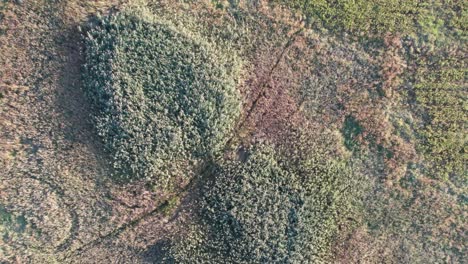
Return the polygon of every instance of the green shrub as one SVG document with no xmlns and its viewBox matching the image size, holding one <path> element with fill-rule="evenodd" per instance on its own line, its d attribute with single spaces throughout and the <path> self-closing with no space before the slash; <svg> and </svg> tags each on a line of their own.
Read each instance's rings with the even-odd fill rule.
<svg viewBox="0 0 468 264">
<path fill-rule="evenodd" d="M 85 38 L 86 49 L 85 51 L 84 82 L 89 95 L 98 112 L 95 119 L 97 129 L 113 159 L 113 165 L 121 179 L 146 179 L 151 181 L 157 186 L 165 187 L 172 184 L 175 180 L 184 181 L 189 180 L 194 169 L 204 160 L 217 155 L 223 147 L 227 135 L 231 130 L 240 112 L 240 97 L 236 88 L 240 69 L 239 62 L 231 55 L 227 56 L 202 39 L 181 28 L 177 28 L 166 22 L 158 21 L 143 11 L 126 11 L 121 13 L 101 18 L 91 26 Z"/>
<path fill-rule="evenodd" d="M 344 137 L 344 143 L 346 147 L 350 150 L 354 150 L 358 148 L 359 147 L 359 143 L 356 138 L 361 134 L 363 129 L 355 118 L 351 116 L 347 116 L 343 125 L 342 132 L 342 133 Z"/>
<path fill-rule="evenodd" d="M 326 259 L 328 255 L 331 239 L 335 233 L 339 216 L 347 211 L 345 204 L 350 201 L 344 198 L 347 192 L 343 192 L 349 183 L 350 174 L 344 165 L 336 162 L 326 162 L 315 157 L 294 162 L 295 167 L 285 164 L 280 164 L 278 157 L 270 147 L 256 147 L 249 154 L 246 162 L 227 162 L 215 170 L 214 184 L 205 186 L 202 191 L 199 226 L 187 237 L 183 237 L 172 249 L 173 255 L 179 263 L 309 263 Z"/>
</svg>

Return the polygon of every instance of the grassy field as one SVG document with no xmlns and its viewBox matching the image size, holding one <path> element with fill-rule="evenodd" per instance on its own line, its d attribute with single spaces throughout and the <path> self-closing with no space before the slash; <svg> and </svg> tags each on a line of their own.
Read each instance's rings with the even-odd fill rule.
<svg viewBox="0 0 468 264">
<path fill-rule="evenodd" d="M 463 263 L 467 256 L 467 76 L 466 72 L 467 1 L 261 0 L 212 1 L 102 0 L 96 1 L 0 0 L 0 263 Z"/>
</svg>

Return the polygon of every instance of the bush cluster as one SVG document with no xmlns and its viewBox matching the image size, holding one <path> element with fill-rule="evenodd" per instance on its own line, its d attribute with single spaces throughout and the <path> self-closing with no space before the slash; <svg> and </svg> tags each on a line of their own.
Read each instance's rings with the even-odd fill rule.
<svg viewBox="0 0 468 264">
<path fill-rule="evenodd" d="M 259 146 L 252 149 L 245 163 L 240 161 L 227 162 L 215 169 L 214 182 L 203 188 L 200 203 L 199 225 L 189 236 L 185 237 L 171 249 L 177 263 L 310 263 L 327 259 L 331 240 L 337 229 L 339 213 L 345 213 L 348 200 L 344 199 L 345 189 L 350 186 L 350 171 L 342 163 L 321 161 L 315 157 L 298 161 L 293 168 L 283 162 L 270 147 Z"/>
<path fill-rule="evenodd" d="M 140 179 L 144 178 L 153 182 L 156 186 L 167 187 L 176 181 L 184 181 L 190 178 L 195 167 L 204 160 L 216 155 L 223 146 L 227 135 L 231 130 L 240 112 L 240 100 L 237 86 L 240 63 L 231 56 L 227 58 L 213 45 L 183 29 L 176 28 L 167 22 L 158 21 L 141 11 L 127 11 L 97 19 L 90 27 L 85 38 L 85 52 L 84 81 L 88 94 L 98 113 L 95 119 L 97 129 L 112 157 L 117 174 L 122 180 Z"/>
</svg>

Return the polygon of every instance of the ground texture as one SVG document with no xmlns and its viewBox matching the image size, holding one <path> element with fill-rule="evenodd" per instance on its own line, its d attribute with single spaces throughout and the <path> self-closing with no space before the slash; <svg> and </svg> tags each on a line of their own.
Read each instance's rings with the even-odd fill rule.
<svg viewBox="0 0 468 264">
<path fill-rule="evenodd" d="M 0 263 L 165 263 L 184 258 L 183 251 L 173 252 L 185 238 L 200 231 L 199 208 L 205 199 L 216 200 L 225 183 L 217 183 L 212 193 L 200 192 L 211 180 L 229 178 L 232 172 L 248 170 L 257 174 L 248 159 L 257 145 L 269 145 L 278 156 L 274 160 L 259 158 L 261 166 L 272 166 L 275 173 L 283 176 L 285 166 L 299 176 L 318 160 L 343 161 L 352 173 L 352 180 L 344 185 L 355 187 L 339 191 L 350 196 L 334 195 L 338 190 L 328 190 L 335 182 L 328 182 L 323 189 L 337 201 L 343 198 L 350 202 L 342 211 L 331 208 L 334 223 L 326 226 L 330 231 L 325 242 L 320 241 L 320 254 L 308 261 L 335 263 L 461 263 L 466 259 L 467 177 L 466 166 L 467 160 L 466 3 L 462 1 L 121 1 L 47 1 L 0 1 Z M 83 79 L 87 30 L 98 17 L 143 7 L 160 21 L 169 21 L 174 28 L 182 28 L 227 54 L 235 54 L 242 68 L 236 75 L 242 110 L 225 137 L 222 153 L 209 158 L 211 162 L 224 160 L 228 169 L 215 169 L 211 164 L 201 164 L 190 172 L 190 176 L 167 189 L 139 180 L 123 183 L 115 180 L 111 154 L 95 127 L 95 108 L 87 93 Z M 239 219 L 250 225 L 256 225 L 251 216 L 239 214 Z M 266 188 L 266 192 L 276 192 L 276 188 Z M 238 200 L 238 192 L 228 194 Z M 245 188 L 263 188 L 254 184 Z M 258 214 L 258 208 L 246 207 Z M 229 183 L 226 188 L 237 188 Z M 313 157 L 313 161 L 300 163 Z"/>
</svg>

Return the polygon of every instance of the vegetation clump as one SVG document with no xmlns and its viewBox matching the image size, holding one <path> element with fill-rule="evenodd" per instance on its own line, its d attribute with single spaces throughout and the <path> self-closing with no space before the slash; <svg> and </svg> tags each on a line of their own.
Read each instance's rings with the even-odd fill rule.
<svg viewBox="0 0 468 264">
<path fill-rule="evenodd" d="M 264 146 L 258 146 L 253 148 L 245 162 L 237 161 L 229 161 L 215 169 L 214 182 L 203 189 L 200 203 L 199 228 L 183 239 L 171 249 L 176 260 L 181 263 L 306 263 L 327 259 L 331 240 L 337 229 L 338 218 L 346 213 L 350 200 L 345 198 L 346 193 L 342 191 L 351 186 L 350 171 L 340 162 L 328 162 L 312 157 L 297 162 L 294 168 L 284 164 L 272 148 Z M 348 193 L 353 193 L 350 188 Z"/>
<path fill-rule="evenodd" d="M 228 57 L 211 44 L 183 29 L 179 29 L 164 21 L 159 21 L 141 11 L 135 12 L 127 11 L 122 13 L 101 18 L 90 28 L 85 39 L 86 48 L 85 55 L 84 78 L 87 91 L 98 112 L 95 119 L 97 129 L 113 159 L 113 165 L 121 179 L 127 180 L 144 178 L 161 187 L 169 186 L 176 180 L 181 183 L 189 180 L 197 166 L 204 160 L 217 155 L 239 114 L 240 102 L 237 86 L 240 64 L 233 56 Z"/>
</svg>

